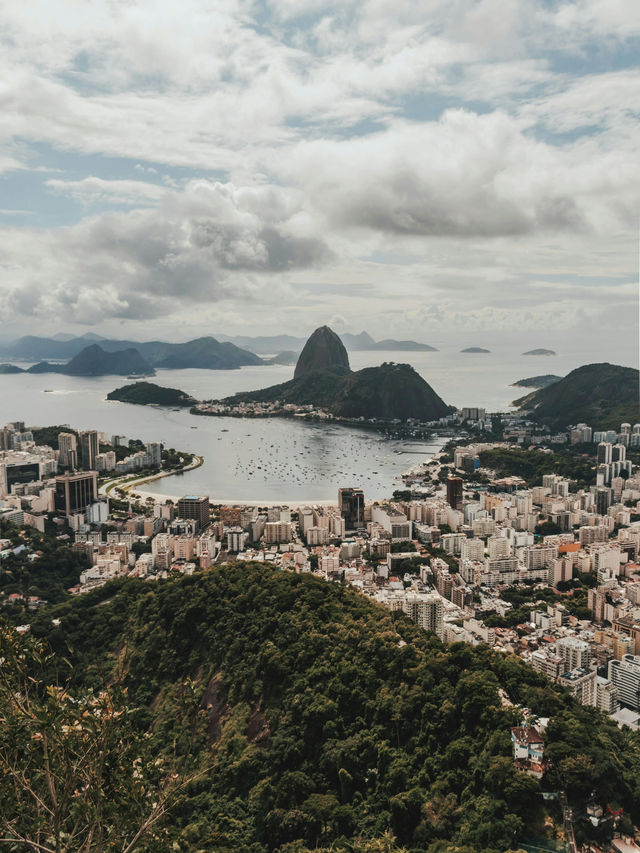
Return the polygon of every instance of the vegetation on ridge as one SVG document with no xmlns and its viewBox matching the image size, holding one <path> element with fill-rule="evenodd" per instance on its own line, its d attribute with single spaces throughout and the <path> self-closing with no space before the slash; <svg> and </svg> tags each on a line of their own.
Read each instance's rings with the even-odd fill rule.
<svg viewBox="0 0 640 853">
<path fill-rule="evenodd" d="M 163 849 L 261 853 L 333 846 L 334 850 L 367 850 L 359 838 L 381 839 L 390 831 L 410 851 L 500 853 L 517 847 L 519 838 L 544 831 L 540 783 L 513 768 L 509 728 L 521 722 L 521 711 L 503 702 L 505 697 L 551 719 L 546 734 L 546 753 L 551 762 L 545 785 L 566 790 L 572 804 L 582 805 L 594 790 L 598 803 L 620 803 L 636 822 L 640 816 L 640 735 L 619 729 L 595 709 L 584 707 L 517 658 L 462 644 L 446 647 L 402 616 L 391 613 L 350 588 L 256 564 L 220 566 L 207 573 L 151 584 L 140 581 L 117 582 L 34 617 L 31 633 L 48 641 L 57 653 L 56 667 L 63 677 L 73 676 L 73 690 L 101 690 L 119 670 L 129 703 L 139 708 L 135 725 L 148 733 L 147 752 L 161 762 L 188 758 L 192 769 L 209 768 L 191 783 L 174 808 Z"/>
</svg>

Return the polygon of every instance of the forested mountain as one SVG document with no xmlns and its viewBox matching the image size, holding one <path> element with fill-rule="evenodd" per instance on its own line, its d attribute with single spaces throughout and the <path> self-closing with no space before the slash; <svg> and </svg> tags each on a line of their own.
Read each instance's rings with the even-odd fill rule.
<svg viewBox="0 0 640 853">
<path fill-rule="evenodd" d="M 103 350 L 99 344 L 93 344 L 86 347 L 66 364 L 62 365 L 45 362 L 40 362 L 30 368 L 25 372 L 38 374 L 47 373 L 57 373 L 74 376 L 126 375 L 130 373 L 143 374 L 154 373 L 153 368 L 141 355 L 137 349 L 130 348 L 125 350 L 110 352 Z"/>
<path fill-rule="evenodd" d="M 152 405 L 190 407 L 196 403 L 195 399 L 179 389 L 175 389 L 147 382 L 135 382 L 123 386 L 108 393 L 106 399 L 141 405 Z"/>
<path fill-rule="evenodd" d="M 605 363 L 595 363 L 580 367 L 572 371 L 564 378 L 515 401 L 520 409 L 530 412 L 533 417 L 556 428 L 584 422 L 596 429 L 617 429 L 622 422 L 636 423 L 640 417 L 639 384 L 639 373 L 637 369 Z"/>
<path fill-rule="evenodd" d="M 543 786 L 567 791 L 570 801 L 579 807 L 592 792 L 600 804 L 619 803 L 637 822 L 640 817 L 640 736 L 623 731 L 594 709 L 583 707 L 516 658 L 462 644 L 446 647 L 402 616 L 391 613 L 350 588 L 256 564 L 234 564 L 172 581 L 115 583 L 32 618 L 32 636 L 46 638 L 58 653 L 49 668 L 64 680 L 70 674 L 72 692 L 119 682 L 137 711 L 136 726 L 150 735 L 143 742 L 142 769 L 180 760 L 199 773 L 173 807 L 162 846 L 141 846 L 139 850 L 300 852 L 317 847 L 348 851 L 374 849 L 358 838 L 382 838 L 389 830 L 408 850 L 435 853 L 499 853 L 517 848 L 521 838 L 543 834 L 545 815 L 540 783 L 513 768 L 509 728 L 522 722 L 521 704 L 551 719 L 546 732 L 546 756 L 552 761 Z M 375 849 L 395 850 L 389 841 Z"/>
</svg>

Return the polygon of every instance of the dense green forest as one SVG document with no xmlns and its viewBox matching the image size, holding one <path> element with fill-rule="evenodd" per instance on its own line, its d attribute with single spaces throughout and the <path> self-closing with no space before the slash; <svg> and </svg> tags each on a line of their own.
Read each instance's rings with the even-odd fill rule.
<svg viewBox="0 0 640 853">
<path fill-rule="evenodd" d="M 552 762 L 543 786 L 567 791 L 570 801 L 578 806 L 594 791 L 598 802 L 621 804 L 636 822 L 640 819 L 640 735 L 623 732 L 593 708 L 584 708 L 517 658 L 461 644 L 446 647 L 399 614 L 391 613 L 350 588 L 256 564 L 222 566 L 203 574 L 152 583 L 124 580 L 37 614 L 32 619 L 32 637 L 45 639 L 55 651 L 49 678 L 70 679 L 70 691 L 97 690 L 116 681 L 136 709 L 135 723 L 141 732 L 149 731 L 145 749 L 159 761 L 185 761 L 198 772 L 173 807 L 161 846 L 143 845 L 137 850 L 299 852 L 319 847 L 337 850 L 396 850 L 387 833 L 408 850 L 435 853 L 498 853 L 517 848 L 520 838 L 542 835 L 544 814 L 539 782 L 513 768 L 509 727 L 521 723 L 521 711 L 504 700 L 526 706 L 536 715 L 551 716 L 545 749 Z"/>
<path fill-rule="evenodd" d="M 499 448 L 483 451 L 479 454 L 481 465 L 492 470 L 501 475 L 519 476 L 523 478 L 529 487 L 542 484 L 542 475 L 552 473 L 576 481 L 578 488 L 583 488 L 595 483 L 595 457 L 589 458 L 575 455 L 567 451 L 561 453 L 547 452 L 514 447 L 512 448 Z"/>
</svg>

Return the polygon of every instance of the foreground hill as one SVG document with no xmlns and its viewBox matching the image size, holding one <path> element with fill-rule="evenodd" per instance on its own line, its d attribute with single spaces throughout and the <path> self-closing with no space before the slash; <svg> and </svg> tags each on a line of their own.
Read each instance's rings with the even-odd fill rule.
<svg viewBox="0 0 640 853">
<path fill-rule="evenodd" d="M 557 428 L 583 422 L 597 429 L 617 429 L 622 422 L 636 423 L 640 417 L 639 392 L 639 373 L 637 369 L 604 363 L 597 363 L 583 366 L 572 371 L 564 378 L 515 401 L 515 405 L 531 414 L 536 419 Z"/>
<path fill-rule="evenodd" d="M 338 850 L 364 850 L 357 837 L 380 838 L 388 829 L 411 851 L 497 853 L 518 848 L 520 839 L 541 834 L 544 816 L 539 783 L 513 768 L 509 731 L 521 721 L 520 711 L 502 701 L 506 697 L 550 718 L 545 752 L 553 762 L 546 785 L 566 790 L 571 803 L 580 809 L 593 790 L 596 802 L 620 804 L 637 821 L 640 816 L 640 755 L 638 736 L 624 732 L 594 709 L 581 706 L 517 658 L 461 644 L 445 647 L 398 613 L 394 615 L 350 588 L 252 563 L 217 567 L 206 574 L 153 583 L 122 581 L 33 617 L 32 634 L 46 637 L 59 653 L 58 668 L 65 679 L 69 655 L 75 672 L 73 687 L 103 688 L 119 670 L 131 702 L 139 708 L 138 725 L 150 733 L 150 761 L 183 756 L 192 769 L 205 768 L 199 780 L 189 785 L 167 824 L 163 849 L 266 853 L 298 840 L 297 853 L 317 845 Z"/>
<path fill-rule="evenodd" d="M 197 400 L 180 390 L 157 385 L 153 383 L 143 382 L 136 382 L 111 391 L 106 399 L 135 404 L 188 407 L 193 406 Z"/>
</svg>

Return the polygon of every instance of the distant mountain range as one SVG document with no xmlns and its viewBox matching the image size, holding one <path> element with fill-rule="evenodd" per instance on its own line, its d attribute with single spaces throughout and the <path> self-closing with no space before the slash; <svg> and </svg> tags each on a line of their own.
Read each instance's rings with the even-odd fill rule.
<svg viewBox="0 0 640 853">
<path fill-rule="evenodd" d="M 364 330 L 358 334 L 344 333 L 339 336 L 346 348 L 351 351 L 438 351 L 433 346 L 411 340 L 405 340 L 385 339 L 377 342 Z M 269 354 L 287 350 L 297 353 L 301 352 L 306 342 L 306 338 L 287 335 L 265 336 L 254 337 L 246 336 L 237 336 L 229 337 L 220 334 L 218 339 L 231 342 L 239 346 L 261 354 Z"/>
<path fill-rule="evenodd" d="M 0 350 L 0 357 L 39 362 L 31 368 L 29 372 L 48 372 L 69 373 L 73 375 L 104 375 L 110 373 L 125 375 L 129 373 L 151 373 L 155 368 L 178 369 L 186 368 L 233 369 L 248 365 L 261 365 L 264 361 L 254 353 L 242 349 L 229 342 L 220 342 L 211 337 L 198 338 L 184 343 L 169 343 L 158 341 L 138 343 L 132 341 L 103 339 L 97 344 L 87 344 L 87 337 L 62 340 L 32 336 L 26 336 Z M 95 357 L 98 353 L 118 355 L 118 359 L 107 359 L 102 369 Z M 63 362 L 68 361 L 65 365 L 50 365 L 51 360 Z M 130 363 L 128 368 L 121 367 L 126 363 Z M 81 356 L 79 364 L 73 362 Z"/>
<path fill-rule="evenodd" d="M 597 429 L 617 429 L 623 421 L 633 424 L 640 420 L 639 373 L 637 369 L 604 363 L 596 363 L 582 366 L 572 371 L 564 378 L 513 402 L 520 410 L 529 412 L 534 419 L 556 428 L 561 428 L 583 422 Z"/>
</svg>

